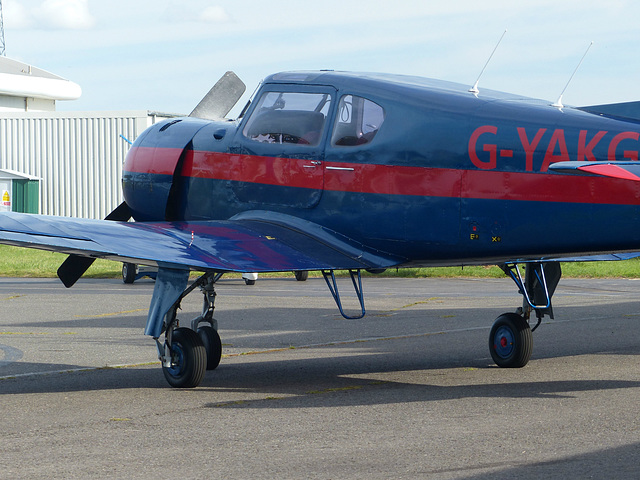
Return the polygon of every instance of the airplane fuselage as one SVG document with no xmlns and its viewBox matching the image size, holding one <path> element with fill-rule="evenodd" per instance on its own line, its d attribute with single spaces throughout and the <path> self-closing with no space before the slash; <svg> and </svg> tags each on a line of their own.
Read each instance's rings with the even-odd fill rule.
<svg viewBox="0 0 640 480">
<path fill-rule="evenodd" d="M 491 91 L 471 92 L 465 86 L 413 77 L 329 72 L 280 73 L 267 77 L 239 121 L 212 121 L 196 118 L 224 115 L 245 89 L 233 72 L 227 72 L 188 117 L 172 119 L 152 126 L 137 138 L 125 161 L 123 180 L 124 201 L 102 221 L 5 212 L 0 215 L 0 242 L 8 244 L 70 253 L 57 272 L 66 287 L 74 284 L 97 257 L 158 267 L 144 333 L 155 339 L 165 379 L 174 387 L 196 387 L 221 360 L 222 346 L 214 313 L 217 281 L 222 273 L 231 272 L 320 271 L 342 315 L 352 320 L 366 315 L 361 270 L 378 271 L 393 267 L 495 263 L 510 277 L 523 297 L 522 308 L 499 315 L 488 334 L 491 358 L 501 367 L 518 368 L 527 365 L 533 350 L 532 333 L 546 316 L 554 318 L 552 298 L 562 274 L 560 262 L 591 254 L 631 254 L 603 256 L 612 260 L 640 255 L 640 103 L 561 109 L 546 102 Z M 197 288 L 204 294 L 203 312 L 186 325 L 177 318 L 183 298 Z M 335 270 L 348 270 L 359 306 L 356 316 L 342 305 Z M 191 283 L 190 270 L 203 272 Z"/>
<path fill-rule="evenodd" d="M 640 247 L 639 211 L 640 182 L 605 177 L 564 174 L 548 171 L 551 164 L 568 161 L 638 160 L 640 125 L 571 108 L 556 109 L 547 102 L 487 91 L 475 96 L 465 86 L 411 77 L 317 73 L 277 74 L 266 79 L 244 117 L 235 122 L 213 122 L 191 118 L 169 120 L 151 127 L 134 144 L 125 163 L 123 183 L 125 198 L 137 221 L 167 221 L 228 219 L 247 212 L 267 211 L 304 219 L 337 232 L 374 249 L 406 259 L 406 265 L 489 263 L 509 259 L 635 250 Z M 311 141 L 282 131 L 281 122 L 297 128 L 322 112 L 324 123 Z M 303 93 L 320 100 L 316 109 L 289 108 L 283 100 L 267 108 L 262 98 L 273 97 L 297 99 Z M 339 130 L 355 123 L 358 101 L 362 106 L 360 113 L 377 119 L 377 124 L 359 123 L 368 132 L 342 136 Z M 259 124 L 268 113 L 279 126 L 279 136 Z"/>
</svg>

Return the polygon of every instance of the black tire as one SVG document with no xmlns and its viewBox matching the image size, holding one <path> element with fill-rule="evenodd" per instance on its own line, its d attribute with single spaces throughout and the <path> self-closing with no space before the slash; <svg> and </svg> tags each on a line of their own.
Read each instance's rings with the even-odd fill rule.
<svg viewBox="0 0 640 480">
<path fill-rule="evenodd" d="M 529 324 L 523 317 L 514 313 L 506 313 L 499 316 L 496 320 L 491 329 L 489 339 L 489 345 L 491 356 L 495 363 L 499 366 L 505 368 L 520 368 L 525 366 L 528 362 L 531 356 L 533 348 L 533 337 Z"/>
<path fill-rule="evenodd" d="M 122 269 L 122 276 L 124 284 L 130 284 L 134 283 L 136 276 L 136 264 L 124 262 Z"/>
<path fill-rule="evenodd" d="M 245 278 L 244 280 L 246 285 L 254 285 L 256 284 L 256 280 L 251 279 L 247 279 Z"/>
<path fill-rule="evenodd" d="M 222 354 L 222 346 L 220 337 L 217 331 L 210 326 L 203 326 L 198 328 L 197 332 L 205 348 L 207 356 L 207 370 L 213 370 L 219 366 Z"/>
<path fill-rule="evenodd" d="M 203 379 L 206 372 L 207 360 L 207 354 L 200 336 L 195 332 L 188 328 L 179 328 L 173 331 L 171 348 L 172 354 L 172 367 L 162 367 L 164 375 L 167 381 L 172 387 L 181 388 L 192 388 L 198 386 Z"/>
<path fill-rule="evenodd" d="M 387 270 L 383 268 L 380 269 L 366 269 L 365 268 L 366 272 L 377 275 L 384 273 Z"/>
<path fill-rule="evenodd" d="M 294 274 L 297 281 L 306 281 L 308 278 L 309 272 L 307 271 L 294 271 Z"/>
</svg>

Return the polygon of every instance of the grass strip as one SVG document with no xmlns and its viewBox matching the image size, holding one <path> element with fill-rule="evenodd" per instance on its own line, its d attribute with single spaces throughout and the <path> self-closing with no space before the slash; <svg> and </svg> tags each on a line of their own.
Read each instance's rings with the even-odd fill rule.
<svg viewBox="0 0 640 480">
<path fill-rule="evenodd" d="M 33 249 L 16 247 L 5 245 L 0 245 L 0 276 L 13 277 L 54 278 L 58 268 L 65 259 L 66 255 L 59 253 Z M 562 263 L 563 277 L 574 278 L 640 278 L 640 258 L 628 260 L 605 262 L 580 262 Z M 389 269 L 381 276 L 388 277 L 414 278 L 443 277 L 455 278 L 460 277 L 491 278 L 503 278 L 504 274 L 501 269 L 496 266 L 440 267 L 397 269 Z M 84 276 L 86 278 L 121 278 L 122 263 L 107 260 L 97 259 Z M 263 277 L 289 277 L 291 273 L 271 274 L 263 274 Z M 311 272 L 311 276 L 321 276 L 319 272 Z M 371 275 L 364 271 L 365 276 Z"/>
</svg>

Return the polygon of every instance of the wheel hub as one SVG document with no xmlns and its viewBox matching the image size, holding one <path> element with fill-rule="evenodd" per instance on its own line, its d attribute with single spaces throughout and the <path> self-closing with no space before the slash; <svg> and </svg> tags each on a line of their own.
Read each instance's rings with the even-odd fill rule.
<svg viewBox="0 0 640 480">
<path fill-rule="evenodd" d="M 505 358 L 509 357 L 513 353 L 514 347 L 514 336 L 512 331 L 505 326 L 501 326 L 496 332 L 495 337 L 496 341 L 494 343 L 494 350 L 500 357 Z"/>
</svg>

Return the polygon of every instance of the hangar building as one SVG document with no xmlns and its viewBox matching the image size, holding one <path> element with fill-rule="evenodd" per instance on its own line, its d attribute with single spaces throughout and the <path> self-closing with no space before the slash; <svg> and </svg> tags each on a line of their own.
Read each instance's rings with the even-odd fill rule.
<svg viewBox="0 0 640 480">
<path fill-rule="evenodd" d="M 56 101 L 75 100 L 81 96 L 81 88 L 73 82 L 27 64 L 0 56 L 0 191 L 0 209 L 36 213 L 87 218 L 103 218 L 122 202 L 121 182 L 122 166 L 131 141 L 135 140 L 140 133 L 158 119 L 168 116 L 146 111 L 90 112 L 55 112 Z"/>
</svg>

